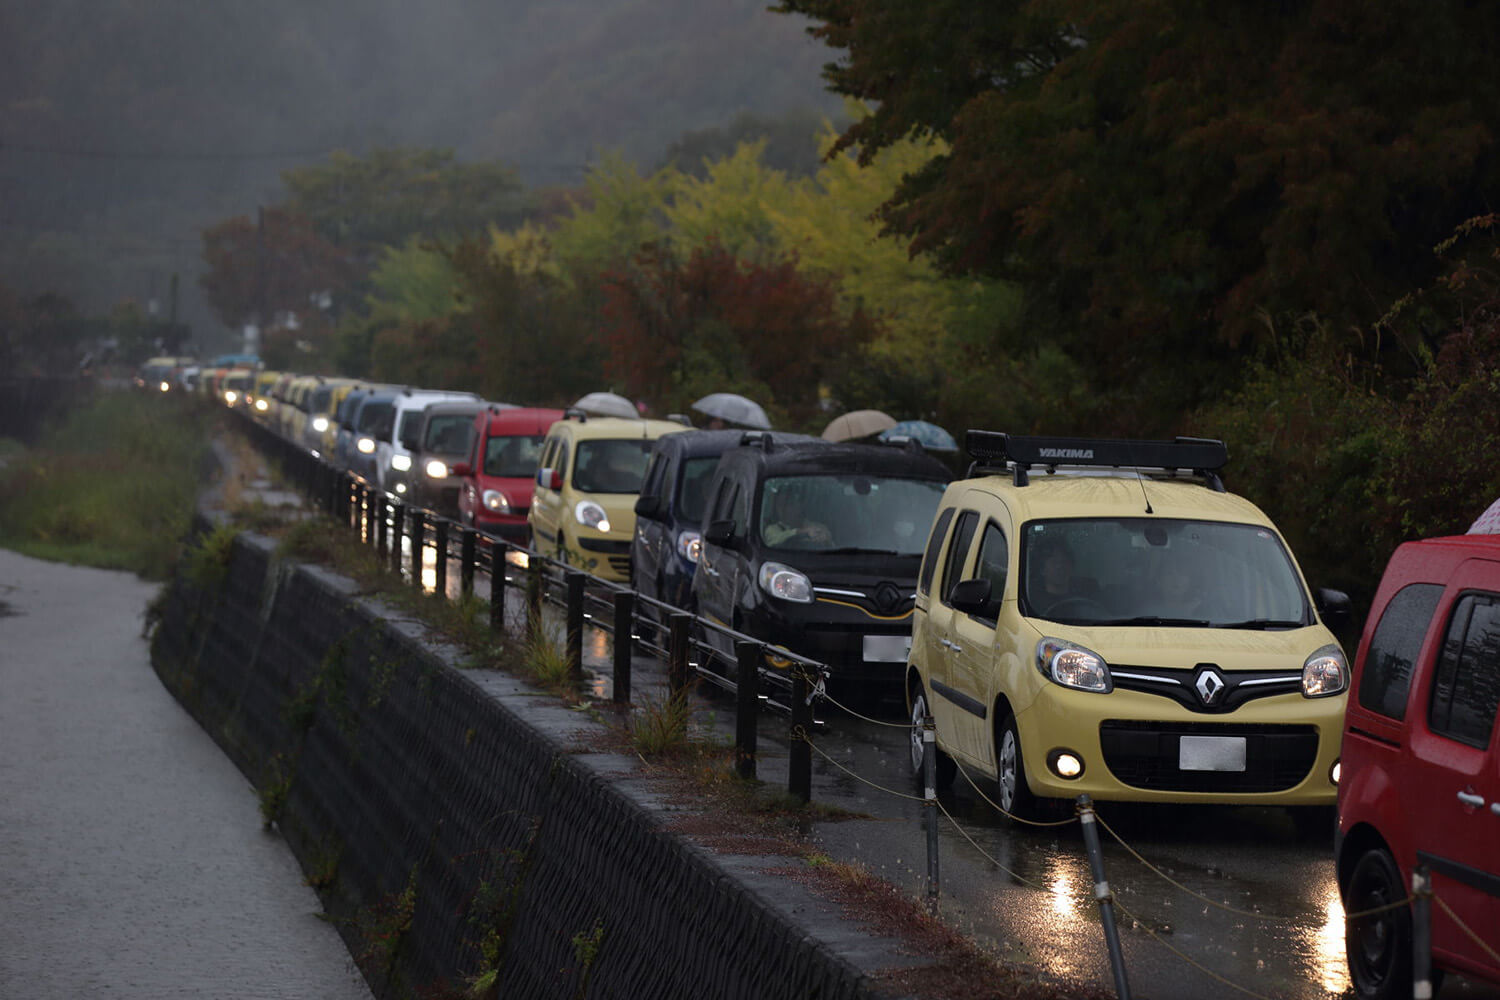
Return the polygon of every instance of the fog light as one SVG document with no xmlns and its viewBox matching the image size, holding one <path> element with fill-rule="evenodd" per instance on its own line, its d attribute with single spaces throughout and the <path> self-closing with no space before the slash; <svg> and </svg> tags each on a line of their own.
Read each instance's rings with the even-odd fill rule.
<svg viewBox="0 0 1500 1000">
<path fill-rule="evenodd" d="M 1084 765 L 1081 757 L 1071 750 L 1061 748 L 1052 750 L 1048 755 L 1047 760 L 1048 768 L 1056 775 L 1066 780 L 1071 780 L 1080 777 L 1084 771 Z"/>
<path fill-rule="evenodd" d="M 396 492 L 399 494 L 405 494 L 407 491 L 407 484 L 403 482 L 398 482 L 395 486 Z"/>
<path fill-rule="evenodd" d="M 1341 778 L 1341 760 L 1336 760 L 1332 766 L 1329 775 L 1331 783 L 1337 786 Z"/>
</svg>

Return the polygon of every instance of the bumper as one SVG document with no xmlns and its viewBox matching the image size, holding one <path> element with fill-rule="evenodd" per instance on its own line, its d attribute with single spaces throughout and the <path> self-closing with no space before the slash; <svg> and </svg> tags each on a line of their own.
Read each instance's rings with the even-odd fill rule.
<svg viewBox="0 0 1500 1000">
<path fill-rule="evenodd" d="M 837 608 L 830 615 L 821 601 L 781 615 L 770 615 L 763 610 L 748 616 L 744 629 L 748 634 L 826 664 L 832 680 L 867 682 L 874 685 L 899 686 L 905 674 L 910 635 L 910 616 L 899 624 L 876 621 L 856 609 Z M 773 660 L 771 666 L 786 666 Z"/>
<path fill-rule="evenodd" d="M 1337 789 L 1330 774 L 1339 755 L 1343 710 L 1341 698 L 1311 700 L 1292 695 L 1260 699 L 1228 715 L 1207 716 L 1173 709 L 1165 699 L 1119 689 L 1107 695 L 1087 694 L 1048 684 L 1030 705 L 1016 715 L 1029 784 L 1036 795 L 1071 798 L 1085 792 L 1100 800 L 1326 806 L 1335 804 Z M 1074 780 L 1062 779 L 1047 769 L 1046 761 L 1057 750 L 1069 750 L 1084 759 L 1084 773 Z"/>
</svg>

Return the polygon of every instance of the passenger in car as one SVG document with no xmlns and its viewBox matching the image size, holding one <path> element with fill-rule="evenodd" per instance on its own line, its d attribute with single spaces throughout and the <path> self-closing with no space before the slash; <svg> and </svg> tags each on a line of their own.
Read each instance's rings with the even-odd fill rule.
<svg viewBox="0 0 1500 1000">
<path fill-rule="evenodd" d="M 805 543 L 800 547 L 817 546 L 827 546 L 832 544 L 832 533 L 825 524 L 807 519 L 804 499 L 799 490 L 786 490 L 775 494 L 775 508 L 771 520 L 765 524 L 762 534 L 767 544 L 778 547 L 797 542 Z"/>
</svg>

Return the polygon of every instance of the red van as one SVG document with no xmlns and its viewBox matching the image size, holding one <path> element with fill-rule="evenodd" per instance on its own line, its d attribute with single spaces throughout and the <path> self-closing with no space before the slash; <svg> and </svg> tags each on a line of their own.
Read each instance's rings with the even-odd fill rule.
<svg viewBox="0 0 1500 1000">
<path fill-rule="evenodd" d="M 530 534 L 527 519 L 532 497 L 538 457 L 549 427 L 565 415 L 561 409 L 505 407 L 492 403 L 475 416 L 472 450 L 468 461 L 452 464 L 452 473 L 461 479 L 458 497 L 459 517 L 463 523 L 521 544 L 527 544 Z"/>
<path fill-rule="evenodd" d="M 1500 735 L 1495 721 L 1500 700 L 1500 535 L 1464 535 L 1405 543 L 1391 556 L 1366 622 L 1354 667 L 1343 736 L 1336 859 L 1338 880 L 1348 921 L 1346 935 L 1348 962 L 1357 997 L 1412 997 L 1412 911 L 1408 905 L 1384 908 L 1408 898 L 1414 866 L 1425 865 L 1431 876 L 1431 957 L 1434 985 L 1445 969 L 1468 978 L 1500 983 Z"/>
</svg>

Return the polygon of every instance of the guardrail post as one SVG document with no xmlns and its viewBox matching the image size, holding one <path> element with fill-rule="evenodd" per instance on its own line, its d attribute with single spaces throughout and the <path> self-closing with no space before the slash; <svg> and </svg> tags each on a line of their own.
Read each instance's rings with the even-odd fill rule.
<svg viewBox="0 0 1500 1000">
<path fill-rule="evenodd" d="M 388 536 L 387 513 L 393 503 L 387 500 L 383 494 L 377 500 L 376 507 L 375 544 L 378 557 L 383 561 L 387 554 L 388 544 Z"/>
<path fill-rule="evenodd" d="M 1081 824 L 1094 884 L 1094 892 L 1100 908 L 1101 922 L 1105 935 L 1112 971 L 1119 1000 L 1130 1000 L 1130 992 L 1113 909 L 1112 893 L 1105 875 L 1099 836 L 1096 826 L 1097 820 L 1090 795 L 1080 794 L 1077 799 Z"/>
<path fill-rule="evenodd" d="M 634 641 L 633 637 L 634 615 L 634 593 L 628 589 L 614 592 L 613 601 L 613 624 L 614 638 L 613 661 L 613 701 L 617 704 L 629 704 L 631 692 L 631 672 Z"/>
<path fill-rule="evenodd" d="M 745 640 L 736 640 L 735 645 L 737 665 L 735 758 L 737 775 L 745 779 L 756 778 L 757 730 L 759 669 L 764 656 L 762 644 Z"/>
<path fill-rule="evenodd" d="M 446 599 L 446 582 L 448 551 L 449 522 L 441 517 L 434 517 L 435 549 L 435 590 L 439 597 Z"/>
<path fill-rule="evenodd" d="M 399 575 L 401 570 L 401 544 L 405 531 L 404 519 L 406 506 L 404 502 L 398 500 L 393 502 L 392 514 L 391 535 L 390 563 L 392 572 Z"/>
<path fill-rule="evenodd" d="M 692 615 L 679 613 L 670 615 L 668 654 L 668 673 L 670 693 L 675 696 L 686 689 L 688 681 L 689 638 Z"/>
<path fill-rule="evenodd" d="M 811 689 L 805 665 L 794 663 L 791 668 L 792 679 L 790 736 L 788 754 L 789 771 L 788 792 L 804 804 L 811 800 L 811 738 L 812 732 Z"/>
<path fill-rule="evenodd" d="M 423 547 L 425 539 L 425 523 L 424 511 L 420 508 L 414 507 L 410 510 L 411 562 L 412 583 L 419 594 L 422 589 Z"/>
<path fill-rule="evenodd" d="M 477 548 L 476 531 L 462 524 L 459 528 L 461 541 L 460 587 L 462 595 L 467 598 L 473 594 Z"/>
<path fill-rule="evenodd" d="M 339 507 L 338 500 L 341 481 L 341 475 L 331 467 L 325 467 L 322 483 L 321 505 L 331 517 L 337 518 L 339 514 Z"/>
<path fill-rule="evenodd" d="M 542 628 L 542 608 L 544 597 L 544 564 L 541 557 L 533 554 L 528 560 L 527 593 L 527 635 L 539 635 Z"/>
<path fill-rule="evenodd" d="M 506 594 L 506 557 L 509 548 L 498 539 L 492 539 L 490 549 L 490 628 L 492 632 L 504 634 L 505 630 L 504 614 Z"/>
<path fill-rule="evenodd" d="M 367 535 L 368 543 L 382 553 L 385 540 L 384 531 L 384 521 L 385 497 L 384 493 L 376 491 L 371 499 Z"/>
<path fill-rule="evenodd" d="M 1433 993 L 1431 969 L 1431 909 L 1432 887 L 1428 866 L 1419 863 L 1413 870 L 1411 878 L 1412 910 L 1412 958 L 1413 988 L 1412 993 L 1414 1000 L 1431 1000 Z"/>
<path fill-rule="evenodd" d="M 936 769 L 937 753 L 935 742 L 935 723 L 933 717 L 929 714 L 924 716 L 922 724 L 923 756 L 923 770 L 927 827 L 928 881 L 928 907 L 930 915 L 937 916 L 940 882 L 938 839 L 938 809 Z"/>
<path fill-rule="evenodd" d="M 571 676 L 575 682 L 581 683 L 583 678 L 582 659 L 582 637 L 584 617 L 585 583 L 585 576 L 582 572 L 569 570 L 565 575 L 566 591 L 566 607 L 565 611 L 566 631 L 566 654 Z"/>
</svg>

